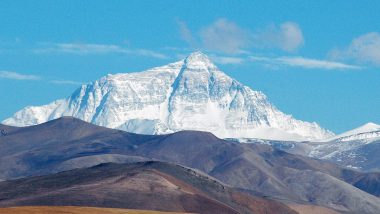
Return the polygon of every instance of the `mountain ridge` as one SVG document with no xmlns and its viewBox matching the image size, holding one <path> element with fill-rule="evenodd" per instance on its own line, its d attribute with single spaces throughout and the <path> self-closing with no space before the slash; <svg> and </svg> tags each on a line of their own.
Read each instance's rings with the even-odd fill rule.
<svg viewBox="0 0 380 214">
<path fill-rule="evenodd" d="M 1 191 L 0 196 L 0 207 L 37 205 L 84 206 L 140 209 L 179 212 L 200 213 L 255 213 L 276 212 L 293 214 L 297 213 L 285 205 L 278 202 L 248 195 L 201 174 L 191 169 L 170 163 L 151 161 L 126 164 L 105 163 L 89 168 L 77 169 L 50 175 L 20 179 L 11 181 L 0 182 Z"/>
<path fill-rule="evenodd" d="M 220 139 L 211 133 L 207 133 L 199 131 L 184 131 L 163 135 L 140 135 L 98 126 L 75 118 L 65 117 L 34 126 L 21 128 L 16 132 L 0 137 L 0 179 L 7 180 L 31 176 L 45 175 L 77 168 L 84 168 L 94 166 L 101 163 L 126 163 L 156 160 L 173 163 L 201 171 L 228 185 L 244 190 L 253 195 L 269 198 L 287 203 L 313 204 L 343 211 L 349 210 L 355 213 L 374 213 L 380 209 L 379 200 L 376 196 L 380 195 L 380 187 L 373 188 L 377 183 L 380 177 L 380 173 L 363 173 L 339 167 L 331 163 L 297 155 L 290 154 L 266 145 L 243 144 Z"/>
<path fill-rule="evenodd" d="M 253 90 L 227 75 L 218 69 L 207 56 L 200 52 L 194 52 L 184 59 L 164 66 L 154 68 L 141 72 L 108 75 L 86 85 L 83 85 L 68 98 L 55 101 L 47 105 L 37 107 L 29 106 L 17 112 L 10 118 L 3 121 L 4 124 L 20 126 L 33 125 L 63 116 L 73 116 L 88 122 L 103 126 L 141 134 L 161 134 L 170 133 L 182 130 L 191 130 L 210 131 L 220 138 L 233 137 L 251 137 L 269 139 L 292 140 L 300 141 L 330 138 L 334 134 L 315 123 L 310 123 L 294 119 L 291 115 L 284 114 L 268 101 L 267 97 L 261 92 Z"/>
<path fill-rule="evenodd" d="M 333 137 L 333 138 L 325 140 L 326 141 L 332 141 L 337 140 L 344 141 L 355 140 L 368 139 L 373 138 L 380 137 L 380 125 L 377 124 L 372 122 L 368 122 L 368 123 L 340 134 Z"/>
</svg>

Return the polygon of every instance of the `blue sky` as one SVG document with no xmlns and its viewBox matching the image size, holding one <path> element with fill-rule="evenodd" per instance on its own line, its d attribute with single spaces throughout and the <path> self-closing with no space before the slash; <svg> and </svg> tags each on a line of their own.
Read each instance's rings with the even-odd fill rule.
<svg viewBox="0 0 380 214">
<path fill-rule="evenodd" d="M 263 91 L 276 106 L 283 111 L 303 120 L 318 122 L 322 126 L 337 133 L 356 127 L 370 121 L 380 124 L 380 1 L 279 1 L 150 1 L 13 1 L 2 0 L 0 4 L 0 88 L 1 92 L 0 107 L 0 120 L 5 119 L 24 106 L 46 104 L 56 99 L 66 97 L 81 84 L 95 80 L 109 73 L 131 72 L 143 70 L 178 60 L 195 50 L 201 50 L 208 54 L 222 70 L 234 78 L 256 90 Z"/>
</svg>

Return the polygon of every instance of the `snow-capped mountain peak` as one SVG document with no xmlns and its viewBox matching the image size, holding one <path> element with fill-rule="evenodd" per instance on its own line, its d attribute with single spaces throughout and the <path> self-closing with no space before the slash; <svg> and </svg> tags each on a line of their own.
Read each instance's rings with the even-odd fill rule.
<svg viewBox="0 0 380 214">
<path fill-rule="evenodd" d="M 184 59 L 184 64 L 186 68 L 191 69 L 217 69 L 217 68 L 211 61 L 208 57 L 208 56 L 203 53 L 199 51 L 192 53 Z"/>
<path fill-rule="evenodd" d="M 370 122 L 359 127 L 343 133 L 336 136 L 325 141 L 344 141 L 363 140 L 367 140 L 372 138 L 376 138 L 380 137 L 380 125 Z"/>
<path fill-rule="evenodd" d="M 347 167 L 359 169 L 374 169 L 378 166 L 377 155 L 380 139 L 380 125 L 370 122 L 359 127 L 343 133 L 332 138 L 325 140 L 319 144 L 315 144 L 313 148 L 310 151 L 308 155 L 316 158 L 325 159 L 337 162 L 339 164 Z"/>
<path fill-rule="evenodd" d="M 359 127 L 344 133 L 338 136 L 347 136 L 357 134 L 369 132 L 378 131 L 380 130 L 380 125 L 370 122 Z"/>
<path fill-rule="evenodd" d="M 183 130 L 194 130 L 209 131 L 220 137 L 240 138 L 240 137 L 273 139 L 280 140 L 310 140 L 331 138 L 333 134 L 314 123 L 303 122 L 283 113 L 271 104 L 263 93 L 253 90 L 230 77 L 218 69 L 206 55 L 200 52 L 194 52 L 184 59 L 174 63 L 140 72 L 108 75 L 98 80 L 80 87 L 68 98 L 56 101 L 44 106 L 34 107 L 26 107 L 2 122 L 9 125 L 23 126 L 37 124 L 63 116 L 72 116 L 99 125 L 137 133 L 152 134 L 168 133 Z"/>
</svg>

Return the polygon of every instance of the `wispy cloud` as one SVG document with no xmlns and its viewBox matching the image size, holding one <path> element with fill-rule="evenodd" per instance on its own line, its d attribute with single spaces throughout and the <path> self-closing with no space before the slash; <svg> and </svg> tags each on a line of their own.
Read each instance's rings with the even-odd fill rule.
<svg viewBox="0 0 380 214">
<path fill-rule="evenodd" d="M 93 44 L 76 43 L 61 43 L 57 44 L 54 44 L 53 51 L 58 51 L 70 53 L 81 54 L 100 54 L 117 52 L 121 52 L 124 50 L 123 49 L 116 45 Z M 48 50 L 50 49 L 45 49 Z"/>
<path fill-rule="evenodd" d="M 351 59 L 362 62 L 366 62 L 374 64 L 380 67 L 380 34 L 376 32 L 372 32 L 360 36 L 352 40 L 352 42 L 346 48 L 338 49 L 337 48 L 330 51 L 329 56 L 333 59 L 339 59 L 344 60 Z"/>
<path fill-rule="evenodd" d="M 0 79 L 22 80 L 30 80 L 32 81 L 39 80 L 55 84 L 78 85 L 84 84 L 85 83 L 81 82 L 71 80 L 67 80 L 55 79 L 51 80 L 38 76 L 34 75 L 24 74 L 12 71 L 0 71 Z"/>
<path fill-rule="evenodd" d="M 143 56 L 152 57 L 161 59 L 165 59 L 170 58 L 164 54 L 154 51 L 145 49 L 135 49 L 133 50 L 125 50 L 125 53 L 133 54 Z"/>
<path fill-rule="evenodd" d="M 239 26 L 233 22 L 223 18 L 217 20 L 212 24 L 201 29 L 200 34 L 201 41 L 205 48 L 213 50 L 221 51 L 227 53 L 236 53 L 241 52 L 244 47 L 248 44 L 249 40 L 249 32 Z"/>
<path fill-rule="evenodd" d="M 85 83 L 76 81 L 68 80 L 52 80 L 48 82 L 50 82 L 50 83 L 62 85 L 68 84 L 69 85 L 81 85 Z"/>
<path fill-rule="evenodd" d="M 295 51 L 305 43 L 302 31 L 298 24 L 293 22 L 285 22 L 278 26 L 273 24 L 268 26 L 263 30 L 258 31 L 258 32 L 253 34 L 253 41 L 255 46 L 259 46 L 273 48 L 273 47 L 282 49 L 283 50 L 289 52 Z"/>
<path fill-rule="evenodd" d="M 181 38 L 191 46 L 198 44 L 197 48 L 214 51 L 217 51 L 230 54 L 238 54 L 247 53 L 249 48 L 268 49 L 279 49 L 288 52 L 292 52 L 300 48 L 305 42 L 301 28 L 297 23 L 291 22 L 286 22 L 279 25 L 271 24 L 263 29 L 256 29 L 254 30 L 242 27 L 234 22 L 224 18 L 221 18 L 208 25 L 201 28 L 198 34 L 193 34 L 184 21 L 177 21 L 179 31 Z"/>
<path fill-rule="evenodd" d="M 361 67 L 353 65 L 346 64 L 339 62 L 324 60 L 315 59 L 300 57 L 277 57 L 273 58 L 267 57 L 258 57 L 252 56 L 248 58 L 252 61 L 261 62 L 271 65 L 298 67 L 299 67 L 307 69 L 322 69 L 331 70 L 336 69 L 334 70 L 356 69 L 360 69 Z"/>
<path fill-rule="evenodd" d="M 215 63 L 224 65 L 227 64 L 241 64 L 245 62 L 245 59 L 242 57 L 234 57 L 224 56 L 210 55 L 211 58 Z"/>
<path fill-rule="evenodd" d="M 132 49 L 126 48 L 122 46 L 111 44 L 102 44 L 80 43 L 47 43 L 44 48 L 35 49 L 34 52 L 37 53 L 46 53 L 55 52 L 75 54 L 85 55 L 92 54 L 103 54 L 118 53 L 136 55 L 164 59 L 168 58 L 166 55 L 155 51 L 144 49 Z"/>
<path fill-rule="evenodd" d="M 0 71 L 0 78 L 6 79 L 21 80 L 37 80 L 42 79 L 38 76 L 34 75 L 24 74 L 12 71 Z"/>
<path fill-rule="evenodd" d="M 194 38 L 193 37 L 191 30 L 188 27 L 186 23 L 181 20 L 177 19 L 176 22 L 178 26 L 181 39 L 182 39 L 192 46 L 196 46 L 196 42 Z"/>
</svg>

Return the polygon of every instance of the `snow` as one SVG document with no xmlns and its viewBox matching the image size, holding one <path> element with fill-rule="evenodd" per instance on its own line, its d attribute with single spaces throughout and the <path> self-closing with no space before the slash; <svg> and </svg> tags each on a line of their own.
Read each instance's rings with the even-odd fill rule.
<svg viewBox="0 0 380 214">
<path fill-rule="evenodd" d="M 380 125 L 372 123 L 368 123 L 364 125 L 336 136 L 336 137 L 318 141 L 298 142 L 294 142 L 295 136 L 290 136 L 291 141 L 286 141 L 282 135 L 283 140 L 267 140 L 252 138 L 229 138 L 225 139 L 242 143 L 250 143 L 263 144 L 271 146 L 274 148 L 283 150 L 290 153 L 307 156 L 320 159 L 328 160 L 349 168 L 364 170 L 378 170 L 378 165 L 376 165 L 377 160 L 377 156 L 373 155 L 380 147 Z M 273 135 L 272 131 L 266 135 Z"/>
<path fill-rule="evenodd" d="M 280 111 L 268 101 L 267 97 L 261 92 L 253 90 L 230 77 L 218 69 L 207 56 L 200 52 L 196 52 L 191 54 L 183 60 L 163 66 L 136 73 L 125 73 L 109 75 L 91 83 L 80 87 L 69 97 L 40 107 L 27 107 L 17 112 L 10 118 L 3 121 L 4 125 L 25 126 L 37 124 L 63 116 L 72 116 L 99 125 L 137 133 L 150 134 L 156 134 L 169 133 L 182 130 L 192 130 L 209 131 L 221 138 L 258 138 L 280 140 L 293 140 L 297 141 L 310 140 L 318 140 L 334 137 L 333 133 L 322 128 L 317 124 L 298 120 Z"/>
<path fill-rule="evenodd" d="M 359 127 L 343 133 L 335 136 L 335 137 L 324 140 L 324 141 L 328 142 L 333 141 L 347 141 L 360 140 L 364 140 L 372 138 L 376 138 L 380 137 L 380 125 L 370 122 Z"/>
<path fill-rule="evenodd" d="M 338 162 L 342 165 L 352 168 L 360 169 L 367 160 L 375 157 L 368 156 L 367 152 L 370 147 L 366 146 L 370 144 L 372 145 L 378 143 L 380 139 L 380 125 L 373 123 L 368 123 L 359 127 L 343 133 L 334 137 L 320 142 L 314 145 L 310 152 L 306 155 L 316 158 L 330 160 Z"/>
</svg>

